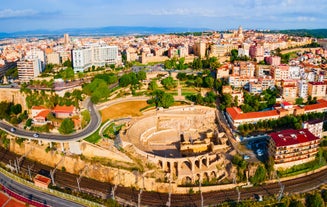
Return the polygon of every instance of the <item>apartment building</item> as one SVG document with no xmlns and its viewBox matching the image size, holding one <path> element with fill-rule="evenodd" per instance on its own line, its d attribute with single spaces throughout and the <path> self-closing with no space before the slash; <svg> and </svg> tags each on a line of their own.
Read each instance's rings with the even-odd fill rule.
<svg viewBox="0 0 327 207">
<path fill-rule="evenodd" d="M 287 129 L 289 130 L 285 130 L 278 132 L 274 132 L 269 134 L 270 139 L 269 144 L 269 148 L 268 153 L 274 160 L 275 165 L 273 166 L 277 169 L 282 167 L 286 168 L 314 160 L 319 148 L 320 139 L 314 135 L 307 129 L 296 130 L 292 129 Z"/>
<path fill-rule="evenodd" d="M 299 97 L 304 98 L 304 99 L 307 98 L 308 92 L 308 84 L 306 80 L 300 80 L 297 82 L 297 86 L 298 90 L 297 93 Z"/>
<path fill-rule="evenodd" d="M 230 75 L 228 80 L 229 84 L 230 85 L 236 88 L 242 88 L 249 89 L 249 83 L 254 82 L 258 82 L 258 78 L 252 77 L 247 77 L 235 75 Z"/>
<path fill-rule="evenodd" d="M 59 53 L 55 52 L 51 52 L 53 53 L 46 54 L 47 62 L 47 64 L 53 64 L 58 65 L 62 62 L 60 62 L 60 57 Z"/>
<path fill-rule="evenodd" d="M 327 84 L 326 82 L 309 82 L 308 85 L 308 95 L 312 97 L 312 98 L 316 97 L 317 98 L 322 98 L 326 96 L 326 92 Z"/>
<path fill-rule="evenodd" d="M 293 80 L 282 80 L 281 89 L 280 88 L 281 94 L 284 100 L 293 102 L 297 97 L 297 82 Z"/>
<path fill-rule="evenodd" d="M 286 80 L 289 79 L 289 66 L 287 65 L 278 65 L 280 66 L 273 67 L 271 71 L 271 74 L 272 76 L 275 80 L 276 81 Z"/>
<path fill-rule="evenodd" d="M 17 62 L 18 77 L 21 82 L 27 82 L 33 79 L 39 75 L 42 71 L 42 65 L 41 61 L 37 58 L 32 58 L 28 59 L 24 59 Z"/>
<path fill-rule="evenodd" d="M 219 79 L 223 78 L 227 78 L 229 77 L 229 73 L 230 69 L 229 64 L 225 64 L 225 65 L 220 66 L 222 67 L 217 68 L 216 73 L 216 78 Z"/>
<path fill-rule="evenodd" d="M 116 64 L 118 61 L 118 47 L 116 46 L 100 45 L 94 45 L 94 46 L 77 49 L 72 50 L 73 66 L 75 72 L 82 72 L 87 69 L 93 65 L 96 66 L 104 66 L 107 64 Z"/>
<path fill-rule="evenodd" d="M 307 129 L 313 134 L 317 137 L 322 138 L 323 126 L 323 121 L 321 120 L 311 120 L 313 121 L 309 121 L 302 123 L 302 127 L 303 129 Z"/>
<path fill-rule="evenodd" d="M 270 56 L 265 58 L 266 62 L 270 65 L 277 66 L 281 64 L 281 57 L 277 56 Z"/>
</svg>

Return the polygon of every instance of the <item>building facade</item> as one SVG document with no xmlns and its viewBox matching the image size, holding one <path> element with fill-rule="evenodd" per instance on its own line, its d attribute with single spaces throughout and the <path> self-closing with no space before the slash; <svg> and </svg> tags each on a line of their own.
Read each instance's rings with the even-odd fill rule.
<svg viewBox="0 0 327 207">
<path fill-rule="evenodd" d="M 28 59 L 19 61 L 17 63 L 18 77 L 21 82 L 27 82 L 33 79 L 39 75 L 42 71 L 42 64 L 40 60 L 36 58 L 32 59 Z"/>
<path fill-rule="evenodd" d="M 287 129 L 289 130 L 285 130 L 278 132 L 274 132 L 269 134 L 270 139 L 268 153 L 274 160 L 275 165 L 273 166 L 276 168 L 282 168 L 280 167 L 286 168 L 291 167 L 295 165 L 300 164 L 314 160 L 319 148 L 320 139 L 314 135 L 307 129 L 296 130 L 292 129 Z"/>
<path fill-rule="evenodd" d="M 327 83 L 323 82 L 309 82 L 308 85 L 308 95 L 310 95 L 313 99 L 314 97 L 318 98 L 322 98 L 326 96 L 326 93 Z"/>
<path fill-rule="evenodd" d="M 72 52 L 73 63 L 73 67 L 75 72 L 82 72 L 87 69 L 93 65 L 96 66 L 104 66 L 107 64 L 114 64 L 118 63 L 118 47 L 116 46 L 100 45 L 102 46 L 93 46 L 85 48 L 75 49 Z"/>
</svg>

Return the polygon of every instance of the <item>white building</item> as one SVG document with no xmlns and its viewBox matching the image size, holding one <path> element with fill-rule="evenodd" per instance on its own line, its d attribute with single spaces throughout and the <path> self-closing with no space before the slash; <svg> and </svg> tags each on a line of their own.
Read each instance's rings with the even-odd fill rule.
<svg viewBox="0 0 327 207">
<path fill-rule="evenodd" d="M 23 60 L 21 60 L 17 62 L 18 76 L 20 81 L 23 82 L 28 82 L 28 81 L 33 79 L 39 75 L 42 71 L 42 65 L 41 61 L 38 58 L 34 57 L 36 58 L 31 58 Z"/>
<path fill-rule="evenodd" d="M 304 122 L 302 125 L 304 129 L 308 129 L 311 133 L 320 138 L 322 138 L 323 124 L 324 123 L 320 120 L 314 120 L 312 121 Z"/>
<path fill-rule="evenodd" d="M 289 78 L 292 79 L 300 79 L 302 76 L 304 72 L 304 68 L 302 68 L 298 66 L 290 66 L 289 69 Z"/>
<path fill-rule="evenodd" d="M 306 80 L 300 80 L 297 82 L 298 90 L 298 96 L 302 98 L 307 98 L 308 92 L 308 84 Z"/>
<path fill-rule="evenodd" d="M 40 62 L 41 60 L 41 65 L 42 71 L 44 70 L 46 62 L 46 56 L 44 52 L 44 51 L 37 49 L 33 49 L 31 50 L 26 53 L 26 57 L 27 57 L 31 58 L 30 57 L 39 59 Z"/>
<path fill-rule="evenodd" d="M 104 66 L 107 64 L 116 64 L 118 61 L 118 47 L 116 46 L 100 45 L 95 45 L 97 46 L 93 46 L 86 48 L 74 49 L 72 52 L 73 63 L 73 67 L 75 72 L 82 72 L 93 65 L 96 66 Z"/>
</svg>

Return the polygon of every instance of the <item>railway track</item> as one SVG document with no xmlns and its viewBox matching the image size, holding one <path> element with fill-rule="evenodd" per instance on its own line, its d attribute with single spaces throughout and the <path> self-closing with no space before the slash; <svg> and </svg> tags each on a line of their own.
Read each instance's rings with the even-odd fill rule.
<svg viewBox="0 0 327 207">
<path fill-rule="evenodd" d="M 327 183 L 327 170 L 322 170 L 322 171 L 303 177 L 282 182 L 285 187 L 284 192 L 287 193 L 293 193 L 304 192 L 316 188 L 325 183 Z M 105 197 L 110 197 L 111 191 L 113 187 L 110 183 L 102 182 L 83 177 L 81 180 L 80 185 L 82 192 L 86 192 Z M 279 194 L 280 186 L 276 183 L 275 183 L 249 188 L 240 188 L 240 199 L 243 200 L 253 198 L 254 194 L 260 194 L 264 196 Z M 235 189 L 231 189 L 229 190 L 217 191 L 213 192 L 203 193 L 204 205 L 206 206 L 221 203 L 225 201 L 237 201 L 238 195 Z M 171 194 L 171 206 L 201 206 L 201 198 L 199 193 L 197 192 L 191 194 Z M 168 193 L 148 192 L 142 192 L 141 201 L 141 206 L 166 206 L 168 199 Z M 78 191 L 78 187 L 76 179 L 80 176 L 61 171 L 58 169 L 55 174 L 55 182 L 57 186 L 76 191 Z M 118 186 L 115 192 L 116 197 L 133 205 L 137 205 L 139 191 L 133 188 Z M 49 172 L 52 168 L 28 159 L 24 158 L 20 166 L 22 173 L 28 175 L 28 166 L 30 166 L 32 176 L 34 176 L 42 170 Z M 14 160 L 19 156 L 0 147 L 0 162 L 8 164 Z"/>
</svg>

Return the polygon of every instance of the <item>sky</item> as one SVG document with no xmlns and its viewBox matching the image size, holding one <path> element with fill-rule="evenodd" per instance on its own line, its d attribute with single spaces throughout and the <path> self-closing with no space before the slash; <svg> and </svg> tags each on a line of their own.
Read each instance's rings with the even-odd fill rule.
<svg viewBox="0 0 327 207">
<path fill-rule="evenodd" d="M 327 28 L 327 0 L 1 0 L 4 1 L 0 6 L 0 32 L 11 32 L 37 30 L 55 30 L 69 28 L 85 28 L 115 26 L 134 26 L 167 27 L 204 28 L 219 30 L 234 29 L 241 25 L 244 29 L 302 29 Z"/>
</svg>

